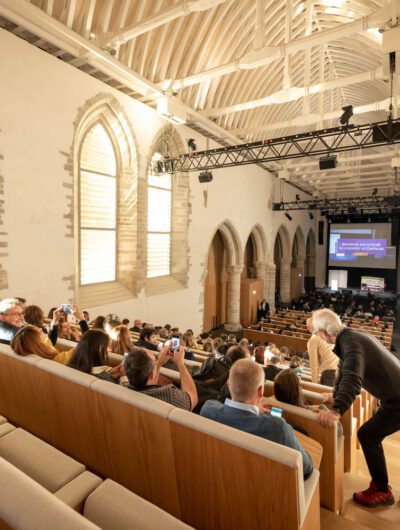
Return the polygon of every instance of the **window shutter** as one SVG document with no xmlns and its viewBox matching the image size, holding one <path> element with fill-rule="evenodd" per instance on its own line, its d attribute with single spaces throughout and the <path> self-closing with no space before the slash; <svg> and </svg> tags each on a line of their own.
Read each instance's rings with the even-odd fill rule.
<svg viewBox="0 0 400 530">
<path fill-rule="evenodd" d="M 88 132 L 82 145 L 80 161 L 80 267 L 80 281 L 81 285 L 112 281 L 116 280 L 116 203 L 117 199 L 116 172 L 116 160 L 114 150 L 110 138 L 102 124 L 97 123 Z"/>
<path fill-rule="evenodd" d="M 150 278 L 170 275 L 171 214 L 171 183 L 172 179 L 170 174 L 157 175 L 153 173 L 154 162 L 161 157 L 157 152 L 153 157 L 148 178 L 148 226 L 147 249 L 147 277 Z"/>
</svg>

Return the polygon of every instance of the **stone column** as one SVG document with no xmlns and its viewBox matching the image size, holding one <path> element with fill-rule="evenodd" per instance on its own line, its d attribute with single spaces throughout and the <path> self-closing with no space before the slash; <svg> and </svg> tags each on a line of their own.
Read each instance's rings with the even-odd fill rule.
<svg viewBox="0 0 400 530">
<path fill-rule="evenodd" d="M 265 285 L 265 278 L 266 268 L 265 270 L 266 264 L 263 262 L 255 262 L 254 264 L 255 270 L 255 274 L 257 279 L 262 279 L 264 282 L 264 287 Z"/>
<path fill-rule="evenodd" d="M 290 291 L 291 269 L 291 260 L 286 261 L 282 260 L 280 264 L 280 291 L 282 302 L 286 303 L 290 301 Z"/>
<path fill-rule="evenodd" d="M 224 327 L 228 331 L 238 331 L 242 329 L 242 326 L 240 320 L 240 298 L 241 276 L 243 266 L 227 266 L 226 269 L 228 273 L 227 300 L 227 322 Z"/>
<path fill-rule="evenodd" d="M 303 255 L 298 255 L 296 258 L 297 269 L 298 269 L 297 273 L 302 275 L 301 276 L 301 293 L 303 294 L 305 291 L 304 281 L 305 273 L 305 261 L 306 257 Z"/>
<path fill-rule="evenodd" d="M 271 313 L 275 313 L 275 292 L 276 284 L 275 286 L 276 280 L 276 267 L 275 263 L 265 264 L 264 296 L 266 300 L 269 304 Z"/>
</svg>

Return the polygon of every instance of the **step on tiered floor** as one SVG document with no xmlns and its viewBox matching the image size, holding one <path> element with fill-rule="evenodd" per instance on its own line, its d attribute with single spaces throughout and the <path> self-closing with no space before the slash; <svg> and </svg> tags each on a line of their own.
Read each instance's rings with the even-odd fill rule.
<svg viewBox="0 0 400 530">
<path fill-rule="evenodd" d="M 377 507 L 372 509 L 364 508 L 355 504 L 352 500 L 352 495 L 354 491 L 359 491 L 365 489 L 369 486 L 370 477 L 368 470 L 362 451 L 357 451 L 358 465 L 358 470 L 357 474 L 346 473 L 344 479 L 344 502 L 343 511 L 340 516 L 321 508 L 321 530 L 343 530 L 347 529 L 356 530 L 394 530 L 400 528 L 400 431 L 385 440 L 384 447 L 386 457 L 390 483 L 392 487 L 396 502 L 392 507 Z"/>
</svg>

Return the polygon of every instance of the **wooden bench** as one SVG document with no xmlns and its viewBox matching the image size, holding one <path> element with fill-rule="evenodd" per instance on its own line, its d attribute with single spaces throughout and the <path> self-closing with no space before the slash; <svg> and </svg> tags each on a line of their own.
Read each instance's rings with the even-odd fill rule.
<svg viewBox="0 0 400 530">
<path fill-rule="evenodd" d="M 0 413 L 13 422 L 79 461 L 98 475 L 112 479 L 197 529 L 254 528 L 319 529 L 319 474 L 317 469 L 308 481 L 303 481 L 301 455 L 296 451 L 181 410 L 161 401 L 37 356 L 17 357 L 8 346 L 0 347 Z M 282 488 L 276 489 L 277 476 L 282 482 Z M 265 480 L 270 475 L 274 480 Z"/>
</svg>

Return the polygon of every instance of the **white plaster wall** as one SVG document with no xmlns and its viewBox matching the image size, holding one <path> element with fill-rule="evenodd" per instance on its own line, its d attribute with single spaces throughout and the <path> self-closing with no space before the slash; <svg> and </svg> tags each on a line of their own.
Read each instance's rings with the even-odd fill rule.
<svg viewBox="0 0 400 530">
<path fill-rule="evenodd" d="M 64 166 L 73 141 L 73 123 L 81 106 L 89 99 L 100 93 L 109 93 L 118 99 L 130 121 L 139 144 L 139 173 L 144 176 L 150 147 L 154 137 L 164 122 L 153 110 L 38 49 L 4 30 L 0 30 L 0 154 L 4 156 L 0 169 L 5 181 L 5 202 L 4 229 L 8 243 L 8 256 L 2 263 L 8 274 L 8 289 L 1 292 L 1 296 L 22 296 L 46 310 L 53 306 L 71 299 L 71 292 L 64 278 L 72 275 L 74 266 L 74 247 L 72 239 L 65 237 L 67 221 L 63 216 L 68 213 L 68 202 L 73 191 L 62 184 L 71 180 Z M 287 227 L 292 241 L 296 228 L 300 225 L 306 239 L 309 228 L 314 224 L 305 212 L 290 213 L 294 220 L 288 221 L 282 212 L 271 212 L 272 201 L 280 200 L 279 181 L 257 166 L 251 165 L 213 171 L 215 181 L 206 185 L 199 184 L 196 172 L 190 175 L 190 197 L 192 209 L 189 237 L 190 264 L 188 288 L 163 295 L 146 297 L 144 292 L 128 301 L 89 309 L 92 317 L 98 314 L 115 313 L 133 320 L 136 316 L 155 324 L 168 322 L 183 328 L 190 327 L 197 331 L 203 326 L 200 299 L 203 288 L 202 281 L 209 245 L 219 224 L 228 218 L 237 230 L 243 249 L 253 226 L 258 223 L 263 227 L 267 237 L 267 261 L 272 262 L 275 235 L 282 223 Z M 206 139 L 182 126 L 177 129 L 184 141 L 191 137 L 195 138 L 201 150 L 206 148 Z M 284 183 L 283 188 L 283 200 L 293 199 L 298 191 Z M 203 189 L 208 190 L 208 206 L 203 205 Z"/>
</svg>

